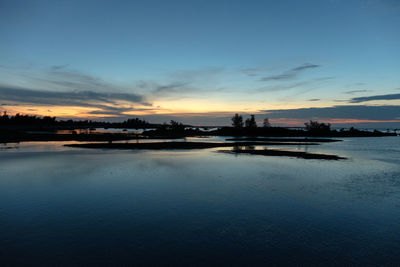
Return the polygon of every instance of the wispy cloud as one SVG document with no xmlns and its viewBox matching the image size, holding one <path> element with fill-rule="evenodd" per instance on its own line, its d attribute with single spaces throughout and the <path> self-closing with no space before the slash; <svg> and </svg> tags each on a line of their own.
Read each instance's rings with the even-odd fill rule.
<svg viewBox="0 0 400 267">
<path fill-rule="evenodd" d="M 31 89 L 36 89 L 40 90 L 45 89 L 49 91 L 73 91 L 77 92 L 82 91 L 90 91 L 104 93 L 104 92 L 125 93 L 138 89 L 131 85 L 107 81 L 103 79 L 69 67 L 66 63 L 65 65 L 55 65 L 45 69 L 20 71 L 15 73 L 23 83 L 18 84 L 25 84 L 21 87 L 28 87 Z M 29 83 L 29 86 L 25 85 Z"/>
<path fill-rule="evenodd" d="M 280 85 L 276 85 L 259 88 L 254 91 L 256 92 L 273 92 L 289 90 L 294 88 L 309 84 L 311 82 L 309 81 L 305 81 L 303 82 L 299 82 L 287 84 Z"/>
<path fill-rule="evenodd" d="M 98 108 L 100 108 L 99 110 L 95 110 L 88 112 L 88 114 L 97 115 L 108 115 L 106 116 L 112 115 L 115 117 L 125 117 L 127 116 L 123 114 L 127 112 L 133 113 L 131 112 L 151 111 L 156 110 L 152 108 L 147 108 L 121 107 L 100 106 Z"/>
<path fill-rule="evenodd" d="M 319 65 L 306 63 L 301 66 L 296 67 L 291 70 L 291 71 L 296 72 L 302 71 L 308 69 L 313 68 L 317 68 L 321 66 Z"/>
<path fill-rule="evenodd" d="M 66 69 L 69 65 L 67 64 L 63 64 L 65 65 L 54 65 L 49 68 L 54 71 L 58 71 L 64 69 Z"/>
<path fill-rule="evenodd" d="M 119 107 L 118 102 L 123 101 L 132 104 L 132 105 L 151 106 L 141 95 L 130 93 L 121 93 L 85 91 L 57 91 L 35 90 L 24 88 L 20 88 L 3 85 L 0 85 L 0 101 L 4 104 L 10 104 L 14 105 L 17 104 L 40 105 L 66 106 L 89 107 L 103 110 L 105 112 L 124 112 L 135 109 L 132 107 L 125 107 L 123 108 Z"/>
<path fill-rule="evenodd" d="M 57 66 L 53 66 L 48 70 L 43 73 L 39 74 L 32 75 L 28 75 L 28 77 L 38 82 L 44 86 L 49 87 L 56 89 L 60 89 L 82 91 L 87 91 L 85 90 L 94 91 L 123 91 L 127 89 L 112 83 L 107 82 L 100 78 L 81 72 L 82 71 L 68 69 L 68 65 L 59 65 Z"/>
<path fill-rule="evenodd" d="M 274 69 L 275 68 L 259 67 L 251 67 L 247 68 L 243 68 L 238 71 L 245 75 L 251 77 L 259 76 L 264 74 L 268 71 L 273 71 Z"/>
<path fill-rule="evenodd" d="M 178 99 L 202 96 L 207 93 L 219 92 L 225 90 L 220 86 L 221 80 L 223 83 L 224 78 L 227 74 L 224 68 L 213 67 L 215 68 L 207 68 L 196 70 L 181 70 L 167 73 L 165 77 L 159 79 L 145 80 L 138 81 L 135 86 L 137 88 L 149 95 L 149 97 L 157 98 Z"/>
<path fill-rule="evenodd" d="M 102 79 L 82 72 L 77 70 L 70 69 L 68 65 L 56 65 L 44 70 L 34 72 L 30 71 L 20 73 L 21 80 L 25 81 L 23 85 L 18 86 L 6 84 L 0 84 L 0 100 L 3 105 L 61 106 L 82 107 L 88 107 L 94 110 L 89 114 L 102 114 L 121 115 L 125 112 L 130 112 L 140 110 L 140 107 L 152 107 L 143 95 L 132 91 L 141 91 L 133 86 L 122 86 L 116 83 L 107 82 Z"/>
<path fill-rule="evenodd" d="M 347 87 L 357 87 L 366 85 L 366 83 L 362 82 L 358 82 L 356 83 L 352 83 L 345 86 Z"/>
<path fill-rule="evenodd" d="M 359 97 L 353 98 L 349 101 L 352 103 L 359 103 L 371 101 L 378 100 L 396 100 L 400 99 L 400 94 L 387 94 L 385 95 L 378 95 L 363 97 Z"/>
<path fill-rule="evenodd" d="M 309 69 L 319 68 L 321 66 L 314 64 L 306 63 L 302 65 L 291 69 L 279 74 L 275 75 L 268 76 L 261 78 L 261 81 L 285 81 L 294 79 L 301 73 Z"/>
<path fill-rule="evenodd" d="M 319 101 L 322 99 L 316 98 L 312 98 L 314 99 L 310 99 L 307 101 L 316 102 L 314 101 Z"/>
<path fill-rule="evenodd" d="M 319 78 L 302 81 L 294 82 L 288 82 L 284 83 L 265 86 L 254 90 L 255 93 L 266 92 L 272 92 L 285 91 L 301 87 L 303 87 L 307 86 L 309 88 L 307 88 L 301 92 L 298 92 L 291 96 L 296 96 L 300 94 L 314 90 L 318 88 L 327 82 L 328 82 L 336 77 L 321 77 Z"/>
<path fill-rule="evenodd" d="M 165 85 L 159 85 L 152 91 L 155 93 L 164 93 L 179 92 L 186 89 L 186 85 L 189 83 L 178 82 L 174 82 L 176 83 L 173 83 Z"/>
<path fill-rule="evenodd" d="M 367 90 L 363 89 L 365 90 L 353 90 L 344 92 L 342 93 L 349 94 L 353 94 L 367 92 L 371 92 L 371 90 Z"/>
</svg>

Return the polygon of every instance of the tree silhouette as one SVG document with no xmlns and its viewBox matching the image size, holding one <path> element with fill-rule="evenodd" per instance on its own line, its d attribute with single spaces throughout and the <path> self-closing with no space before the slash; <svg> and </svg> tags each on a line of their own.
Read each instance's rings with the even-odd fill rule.
<svg viewBox="0 0 400 267">
<path fill-rule="evenodd" d="M 314 121 L 310 120 L 309 122 L 305 123 L 306 129 L 311 132 L 329 132 L 331 131 L 330 127 L 331 127 L 330 123 L 324 124 L 326 123 L 319 123 L 318 121 Z"/>
<path fill-rule="evenodd" d="M 246 128 L 256 128 L 257 126 L 255 119 L 255 116 L 253 115 L 252 114 L 250 118 L 246 119 L 245 124 Z"/>
<path fill-rule="evenodd" d="M 170 126 L 171 130 L 176 131 L 183 131 L 185 127 L 184 126 L 182 123 L 172 120 L 170 122 L 171 128 Z"/>
<path fill-rule="evenodd" d="M 14 127 L 16 126 L 24 128 L 43 128 L 47 127 L 50 128 L 54 127 L 61 128 L 77 128 L 102 127 L 107 128 L 111 127 L 116 128 L 147 128 L 153 126 L 146 121 L 138 118 L 134 118 L 128 119 L 122 122 L 112 122 L 98 121 L 86 120 L 74 121 L 70 119 L 68 120 L 56 120 L 56 117 L 46 116 L 41 117 L 34 115 L 25 115 L 18 113 L 13 116 L 8 114 L 5 110 L 1 116 L 0 114 L 0 127 Z"/>
<path fill-rule="evenodd" d="M 269 119 L 267 116 L 263 121 L 263 126 L 266 127 L 271 127 L 271 125 L 269 121 Z"/>
<path fill-rule="evenodd" d="M 231 118 L 232 122 L 232 126 L 235 128 L 242 128 L 243 126 L 243 117 L 240 115 L 236 113 L 232 119 Z"/>
</svg>

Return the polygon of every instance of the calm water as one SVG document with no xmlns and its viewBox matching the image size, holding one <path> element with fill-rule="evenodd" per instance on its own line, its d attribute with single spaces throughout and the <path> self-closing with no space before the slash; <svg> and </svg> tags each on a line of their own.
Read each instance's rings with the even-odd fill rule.
<svg viewBox="0 0 400 267">
<path fill-rule="evenodd" d="M 62 147 L 60 142 L 11 144 L 0 146 L 0 265 L 217 265 L 364 265 L 400 265 L 400 137 L 346 139 L 342 142 L 316 146 L 290 148 L 349 157 L 343 161 L 327 161 L 217 153 L 218 149 L 185 151 L 142 151 L 90 150 Z"/>
</svg>

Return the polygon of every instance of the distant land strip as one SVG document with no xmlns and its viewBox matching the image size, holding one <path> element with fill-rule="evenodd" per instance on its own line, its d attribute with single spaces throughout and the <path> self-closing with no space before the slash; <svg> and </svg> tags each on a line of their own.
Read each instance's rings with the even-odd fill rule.
<svg viewBox="0 0 400 267">
<path fill-rule="evenodd" d="M 314 138 L 267 138 L 251 137 L 247 137 L 245 138 L 229 138 L 225 140 L 228 141 L 268 141 L 287 142 L 315 142 L 319 143 L 334 142 L 338 142 L 343 140 L 336 139 L 332 139 Z"/>
<path fill-rule="evenodd" d="M 155 150 L 166 149 L 202 149 L 222 147 L 250 146 L 264 145 L 279 146 L 284 145 L 288 146 L 293 145 L 293 146 L 300 145 L 319 145 L 318 143 L 290 142 L 253 142 L 242 142 L 238 143 L 234 142 L 224 143 L 200 142 L 156 142 L 148 143 L 150 142 L 142 143 L 94 143 L 72 144 L 65 144 L 64 146 L 72 147 L 89 148 L 95 148 L 118 149 L 151 149 Z"/>
<path fill-rule="evenodd" d="M 310 153 L 298 151 L 292 151 L 272 150 L 268 149 L 264 150 L 253 150 L 249 149 L 239 150 L 241 149 L 235 150 L 222 150 L 218 152 L 220 152 L 234 154 L 249 154 L 253 155 L 274 156 L 283 156 L 300 158 L 307 159 L 311 159 L 332 160 L 337 160 L 346 159 L 346 158 L 335 155 Z"/>
<path fill-rule="evenodd" d="M 232 147 L 232 150 L 220 150 L 219 152 L 234 154 L 245 154 L 269 156 L 283 156 L 307 159 L 337 160 L 346 159 L 346 158 L 334 155 L 307 153 L 309 152 L 289 151 L 268 149 L 262 150 L 246 149 L 240 149 L 237 147 L 249 147 L 259 145 L 271 146 L 294 145 L 320 145 L 317 143 L 309 143 L 301 142 L 297 143 L 293 142 L 246 142 L 234 143 L 236 142 L 224 143 L 198 142 L 156 142 L 152 143 L 95 143 L 73 144 L 66 144 L 63 146 L 72 147 L 100 149 L 137 149 L 160 150 L 166 149 L 170 150 L 177 149 L 202 149 L 224 147 Z"/>
</svg>

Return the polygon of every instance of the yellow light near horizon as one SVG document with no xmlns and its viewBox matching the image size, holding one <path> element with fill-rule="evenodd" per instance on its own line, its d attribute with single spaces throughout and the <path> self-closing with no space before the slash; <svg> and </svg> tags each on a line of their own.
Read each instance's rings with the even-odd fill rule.
<svg viewBox="0 0 400 267">
<path fill-rule="evenodd" d="M 216 112 L 245 113 L 259 114 L 266 113 L 262 110 L 270 110 L 291 109 L 306 108 L 310 108 L 310 101 L 300 101 L 291 103 L 281 104 L 260 102 L 238 101 L 230 101 L 212 100 L 202 99 L 196 100 L 192 99 L 186 100 L 169 100 L 157 102 L 153 106 L 160 106 L 162 109 L 154 111 L 157 114 L 176 114 L 183 113 L 181 114 L 190 113 L 214 113 Z M 324 107 L 328 107 L 338 103 L 334 102 L 322 101 L 311 106 L 319 108 Z"/>
<path fill-rule="evenodd" d="M 165 114 L 188 113 L 197 113 L 220 112 L 236 112 L 248 109 L 248 103 L 221 101 L 202 99 L 197 100 L 191 99 L 187 99 L 183 100 L 174 100 L 154 102 L 154 106 L 158 106 L 162 108 L 156 111 L 156 114 Z M 252 106 L 251 111 L 256 111 Z"/>
<path fill-rule="evenodd" d="M 212 117 L 229 116 L 236 113 L 243 114 L 265 114 L 268 116 L 264 110 L 281 110 L 316 107 L 315 108 L 331 107 L 338 104 L 337 102 L 327 101 L 319 101 L 310 105 L 310 101 L 300 101 L 289 103 L 279 104 L 276 102 L 269 103 L 261 99 L 259 102 L 243 101 L 223 101 L 219 99 L 181 99 L 179 100 L 171 100 L 155 101 L 152 106 L 136 104 L 132 108 L 132 103 L 124 101 L 117 102 L 119 104 L 107 105 L 110 107 L 126 108 L 128 111 L 121 112 L 120 114 L 107 114 L 107 110 L 103 110 L 103 108 L 107 109 L 103 103 L 99 103 L 99 107 L 61 106 L 56 106 L 10 105 L 2 106 L 1 111 L 6 110 L 8 114 L 12 115 L 16 113 L 41 116 L 50 116 L 60 118 L 83 119 L 92 119 L 114 117 L 119 117 L 155 115 L 174 115 L 184 117 L 197 116 Z M 344 105 L 360 105 L 356 103 L 348 104 Z M 289 125 L 295 122 L 290 121 Z M 95 114 L 91 113 L 95 110 Z M 91 104 L 96 105 L 96 103 Z"/>
<path fill-rule="evenodd" d="M 69 106 L 34 106 L 28 105 L 30 106 L 14 105 L 8 105 L 3 107 L 3 110 L 7 111 L 8 114 L 16 114 L 16 113 L 40 116 L 65 117 L 75 117 L 79 118 L 83 116 L 89 114 L 87 113 L 96 109 L 92 108 L 85 107 Z"/>
</svg>

